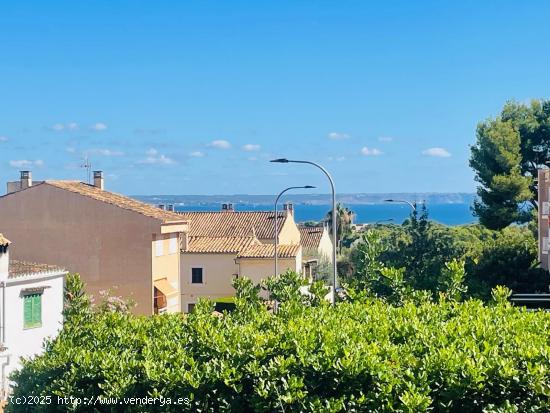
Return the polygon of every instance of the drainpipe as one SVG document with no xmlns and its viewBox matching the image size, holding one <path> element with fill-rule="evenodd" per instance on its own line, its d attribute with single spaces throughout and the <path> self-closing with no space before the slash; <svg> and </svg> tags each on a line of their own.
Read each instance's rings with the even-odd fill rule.
<svg viewBox="0 0 550 413">
<path fill-rule="evenodd" d="M 0 322 L 0 352 L 3 353 L 6 351 L 5 342 L 5 293 L 6 285 L 5 281 L 0 282 L 0 287 L 2 290 L 2 302 Z M 7 354 L 0 355 L 3 359 L 1 367 L 1 384 L 0 395 L 2 399 L 7 399 L 7 392 L 5 368 L 9 363 L 9 355 Z"/>
<path fill-rule="evenodd" d="M 6 375 L 5 370 L 6 366 L 10 364 L 10 357 L 9 353 L 1 356 L 3 359 L 1 366 L 1 380 L 0 399 L 5 400 L 7 399 L 8 393 L 8 388 Z"/>
<path fill-rule="evenodd" d="M 1 311 L 2 311 L 1 317 L 0 334 L 0 346 L 1 344 L 2 348 L 5 342 L 5 290 L 6 286 L 4 281 L 0 282 L 0 288 L 2 288 L 2 307 Z"/>
</svg>

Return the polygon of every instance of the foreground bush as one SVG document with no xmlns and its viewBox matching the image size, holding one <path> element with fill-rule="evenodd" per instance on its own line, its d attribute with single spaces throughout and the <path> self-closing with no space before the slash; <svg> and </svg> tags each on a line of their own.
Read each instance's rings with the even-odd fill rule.
<svg viewBox="0 0 550 413">
<path fill-rule="evenodd" d="M 117 312 L 90 312 L 80 301 L 78 311 L 69 312 L 69 320 L 58 338 L 47 345 L 45 354 L 25 363 L 24 368 L 14 376 L 17 385 L 14 396 L 135 397 L 154 397 L 189 398 L 189 404 L 182 406 L 117 407 L 76 405 L 72 406 L 38 405 L 41 411 L 115 411 L 288 412 L 292 411 L 331 412 L 363 411 L 370 412 L 544 412 L 550 411 L 550 313 L 525 311 L 508 305 L 506 290 L 497 290 L 497 301 L 488 307 L 475 300 L 459 303 L 443 299 L 438 302 L 406 302 L 398 307 L 376 300 L 340 304 L 333 308 L 321 302 L 318 306 L 298 305 L 293 301 L 283 303 L 275 315 L 257 301 L 248 302 L 246 296 L 256 292 L 242 280 L 236 299 L 236 311 L 220 316 L 212 313 L 210 303 L 200 303 L 192 315 L 165 315 L 148 318 Z M 9 411 L 26 412 L 30 407 L 10 404 Z"/>
</svg>

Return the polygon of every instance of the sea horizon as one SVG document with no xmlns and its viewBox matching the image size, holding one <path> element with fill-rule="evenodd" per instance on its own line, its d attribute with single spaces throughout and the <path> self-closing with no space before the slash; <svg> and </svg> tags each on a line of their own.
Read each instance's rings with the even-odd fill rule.
<svg viewBox="0 0 550 413">
<path fill-rule="evenodd" d="M 234 195 L 230 196 L 218 195 L 203 196 L 181 195 L 171 196 L 164 195 L 160 196 L 136 196 L 136 198 L 154 205 L 174 205 L 174 209 L 179 212 L 188 211 L 220 211 L 223 203 L 232 203 L 235 211 L 258 211 L 273 210 L 273 196 L 266 196 Z M 351 199 L 347 197 L 338 196 L 338 201 L 354 212 L 354 223 L 358 224 L 375 223 L 389 223 L 400 224 L 410 215 L 411 207 L 405 203 L 369 202 L 361 196 L 363 202 L 346 202 L 342 198 Z M 473 216 L 471 209 L 473 194 L 470 201 L 465 200 L 451 203 L 450 199 L 457 199 L 456 196 L 446 198 L 448 202 L 435 202 L 427 200 L 425 202 L 429 215 L 429 219 L 446 225 L 463 225 L 477 222 L 477 218 Z M 331 208 L 329 199 L 320 198 L 311 194 L 295 194 L 284 199 L 279 207 L 282 211 L 284 202 L 293 202 L 295 220 L 300 223 L 311 221 L 319 222 L 324 219 Z M 415 201 L 415 197 L 400 197 L 399 200 Z M 389 198 L 389 194 L 382 194 Z M 432 200 L 433 197 L 424 196 Z"/>
</svg>

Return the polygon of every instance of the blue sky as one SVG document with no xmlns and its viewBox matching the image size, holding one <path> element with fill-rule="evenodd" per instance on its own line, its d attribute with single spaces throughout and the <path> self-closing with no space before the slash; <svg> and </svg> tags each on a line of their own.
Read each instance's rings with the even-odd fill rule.
<svg viewBox="0 0 550 413">
<path fill-rule="evenodd" d="M 105 170 L 107 189 L 128 194 L 268 194 L 290 185 L 317 185 L 317 192 L 328 192 L 326 180 L 316 169 L 301 165 L 277 165 L 266 162 L 276 156 L 321 161 L 334 175 L 338 192 L 434 192 L 475 191 L 474 177 L 468 165 L 469 147 L 474 141 L 476 123 L 497 114 L 507 99 L 522 101 L 549 96 L 550 38 L 550 3 L 544 2 L 337 1 L 54 1 L 7 0 L 0 3 L 0 180 L 17 179 L 19 169 L 32 169 L 35 178 L 85 179 L 81 158 L 88 153 L 95 169 Z"/>
</svg>

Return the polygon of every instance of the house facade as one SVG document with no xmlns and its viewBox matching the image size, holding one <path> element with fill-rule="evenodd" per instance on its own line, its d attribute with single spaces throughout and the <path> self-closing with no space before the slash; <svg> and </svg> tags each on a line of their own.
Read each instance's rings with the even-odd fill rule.
<svg viewBox="0 0 550 413">
<path fill-rule="evenodd" d="M 186 245 L 181 251 L 181 299 L 183 311 L 190 311 L 201 296 L 213 299 L 229 297 L 234 295 L 234 290 L 231 284 L 234 276 L 245 276 L 257 283 L 274 274 L 274 236 L 275 216 L 274 212 L 258 211 L 235 211 L 225 204 L 220 212 L 185 212 L 179 214 L 190 223 Z M 291 210 L 287 209 L 278 213 L 279 271 L 283 272 L 289 269 L 301 271 L 302 251 L 300 243 L 300 234 Z"/>
<path fill-rule="evenodd" d="M 317 257 L 329 261 L 332 259 L 333 247 L 331 238 L 326 226 L 308 226 L 300 225 L 299 228 L 301 242 L 304 252 L 304 258 L 312 258 Z"/>
<path fill-rule="evenodd" d="M 538 224 L 538 255 L 541 268 L 547 271 L 550 271 L 550 259 L 549 255 L 550 247 L 550 169 L 539 169 L 538 172 Z"/>
<path fill-rule="evenodd" d="M 55 336 L 62 327 L 63 319 L 64 282 L 67 272 L 60 267 L 14 260 L 10 260 L 10 242 L 0 233 L 0 301 L 0 332 L 1 398 L 5 399 L 9 391 L 9 375 L 21 366 L 20 357 L 30 357 L 41 353 L 44 339 Z"/>
<path fill-rule="evenodd" d="M 151 314 L 157 312 L 181 312 L 180 291 L 180 249 L 185 248 L 187 223 L 180 215 L 105 190 L 102 171 L 94 171 L 94 183 L 90 184 L 74 181 L 41 181 L 35 184 L 29 171 L 22 171 L 19 183 L 8 183 L 8 189 L 12 191 L 0 198 L 0 214 L 4 234 L 18 246 L 13 255 L 15 259 L 34 262 L 54 263 L 81 275 L 89 294 L 96 296 L 103 290 L 110 290 L 112 294 L 133 300 L 136 304 L 134 311 L 138 314 Z"/>
</svg>

